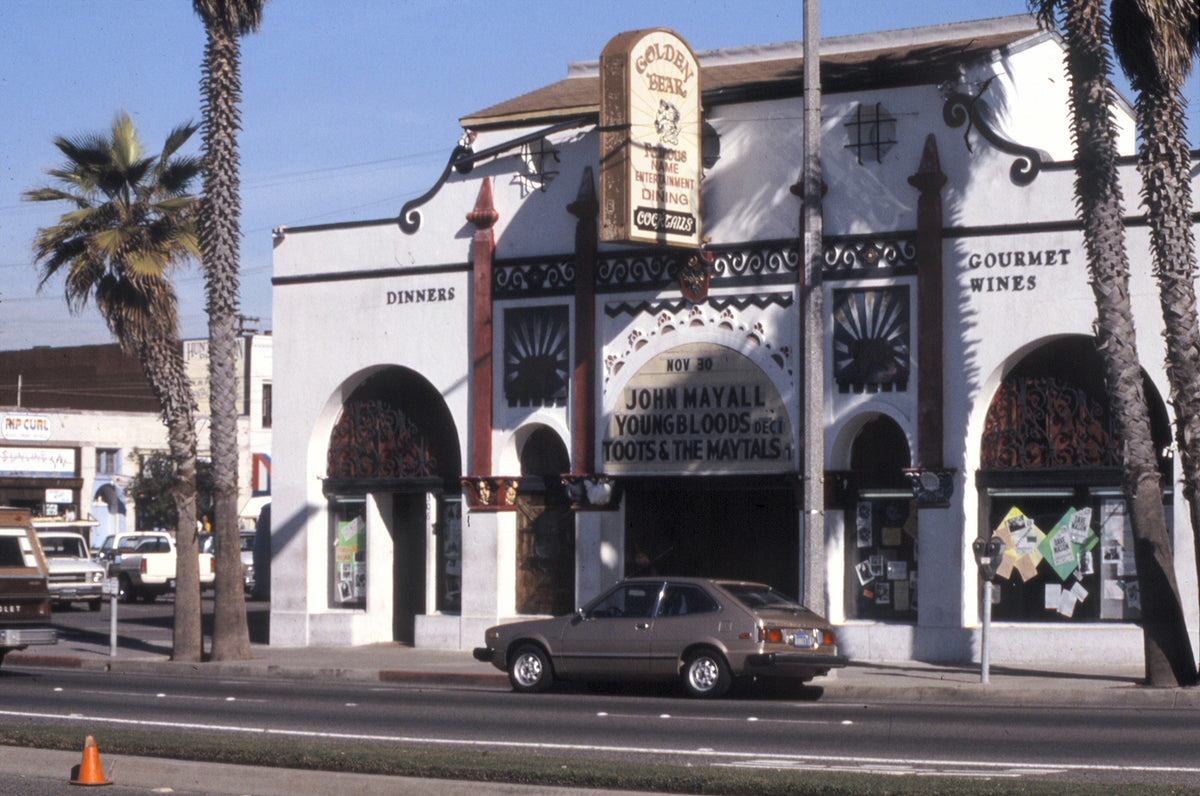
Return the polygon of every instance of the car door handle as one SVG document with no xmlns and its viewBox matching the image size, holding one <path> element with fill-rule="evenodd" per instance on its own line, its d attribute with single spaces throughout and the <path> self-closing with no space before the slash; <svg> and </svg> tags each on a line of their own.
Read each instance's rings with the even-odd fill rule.
<svg viewBox="0 0 1200 796">
<path fill-rule="evenodd" d="M 636 629 L 641 630 L 648 630 L 651 626 L 649 622 L 641 622 L 635 625 Z"/>
</svg>

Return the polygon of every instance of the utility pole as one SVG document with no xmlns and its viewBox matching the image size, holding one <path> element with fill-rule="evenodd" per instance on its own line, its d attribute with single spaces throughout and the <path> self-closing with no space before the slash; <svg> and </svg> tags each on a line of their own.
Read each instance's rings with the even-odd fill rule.
<svg viewBox="0 0 1200 796">
<path fill-rule="evenodd" d="M 803 137 L 803 284 L 802 288 L 804 377 L 803 382 L 804 460 L 803 567 L 803 601 L 809 608 L 827 615 L 825 556 L 824 459 L 824 346 L 822 267 L 823 232 L 822 209 L 821 123 L 822 100 L 820 74 L 818 0 L 804 0 L 803 13 Z"/>
</svg>

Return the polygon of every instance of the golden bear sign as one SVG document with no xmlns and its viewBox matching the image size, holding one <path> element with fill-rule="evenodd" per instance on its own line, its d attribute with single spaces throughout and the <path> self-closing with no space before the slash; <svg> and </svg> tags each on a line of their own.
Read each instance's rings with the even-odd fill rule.
<svg viewBox="0 0 1200 796">
<path fill-rule="evenodd" d="M 621 33 L 604 48 L 600 58 L 601 240 L 612 242 L 643 243 L 698 248 L 701 243 L 700 185 L 701 173 L 700 72 L 698 61 L 689 46 L 676 34 L 663 28 Z"/>
</svg>

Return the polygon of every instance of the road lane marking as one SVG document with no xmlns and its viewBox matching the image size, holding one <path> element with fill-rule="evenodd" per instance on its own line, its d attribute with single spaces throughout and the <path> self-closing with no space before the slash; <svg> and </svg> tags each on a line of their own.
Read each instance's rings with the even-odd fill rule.
<svg viewBox="0 0 1200 796">
<path fill-rule="evenodd" d="M 811 764 L 840 765 L 860 770 L 868 766 L 885 768 L 907 766 L 936 767 L 958 767 L 969 770 L 990 769 L 997 771 L 1009 770 L 1026 772 L 1030 775 L 1048 770 L 1061 773 L 1080 770 L 1092 772 L 1127 772 L 1200 775 L 1199 766 L 1149 765 L 1132 763 L 1116 764 L 1098 762 L 1076 763 L 1056 762 L 1030 763 L 949 759 L 913 759 L 843 755 L 793 754 L 768 754 L 732 751 L 635 747 L 600 744 L 462 739 L 379 734 L 330 732 L 187 722 L 172 722 L 78 714 L 62 714 L 26 711 L 0 710 L 0 717 L 25 718 L 79 722 L 99 722 L 117 725 L 183 730 L 203 730 L 213 732 L 335 741 L 424 744 L 437 746 L 571 752 L 635 753 L 639 754 L 741 761 L 760 761 L 761 765 Z"/>
<path fill-rule="evenodd" d="M 740 718 L 733 718 L 717 716 L 681 716 L 669 714 L 662 714 L 657 717 L 663 719 L 673 719 L 679 721 L 702 722 L 721 722 L 740 723 L 744 721 L 788 725 L 830 725 L 839 724 L 844 726 L 854 724 L 848 720 L 841 721 L 816 719 L 773 719 L 756 717 Z M 637 719 L 647 719 L 649 714 L 633 713 L 613 713 L 605 711 L 599 711 L 595 715 L 600 718 Z"/>
</svg>

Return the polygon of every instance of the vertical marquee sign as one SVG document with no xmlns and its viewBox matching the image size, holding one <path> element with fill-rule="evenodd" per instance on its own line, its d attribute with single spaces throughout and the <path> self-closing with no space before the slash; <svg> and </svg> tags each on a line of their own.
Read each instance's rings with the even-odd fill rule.
<svg viewBox="0 0 1200 796">
<path fill-rule="evenodd" d="M 659 28 L 618 34 L 603 50 L 600 61 L 600 87 L 601 239 L 607 241 L 698 248 L 701 243 L 700 183 L 701 176 L 700 67 L 688 44 L 670 30 Z"/>
</svg>

